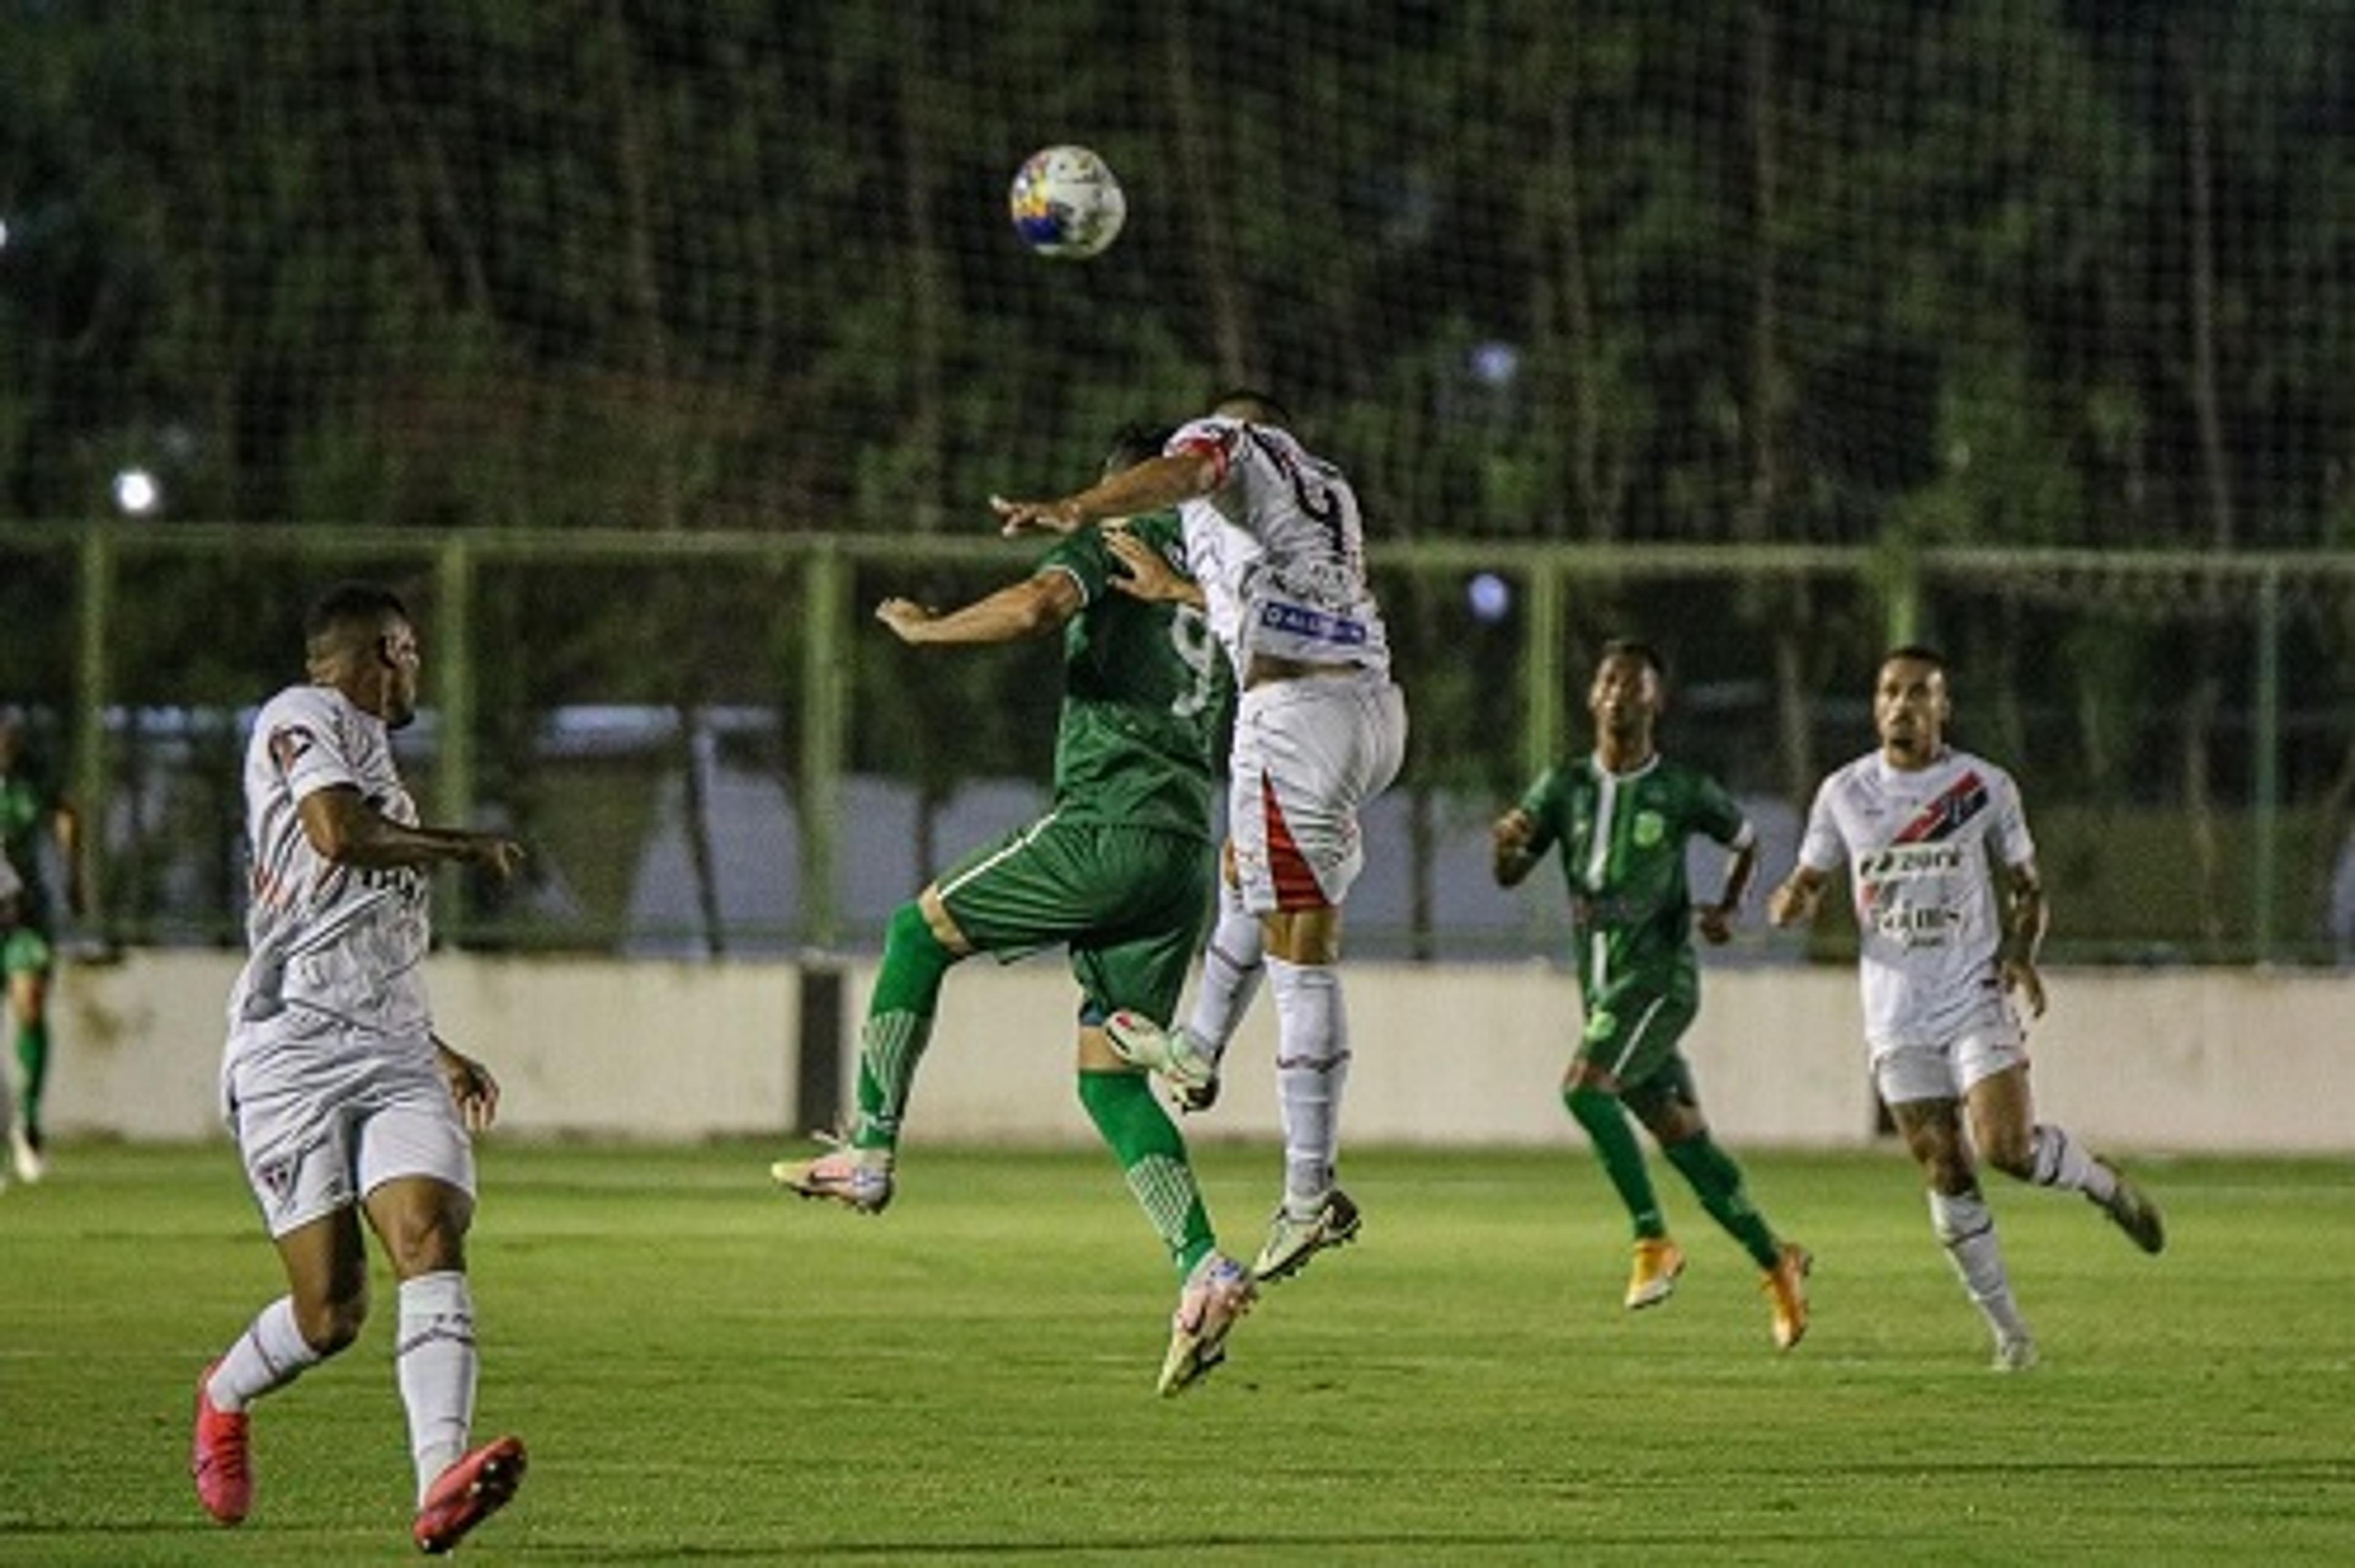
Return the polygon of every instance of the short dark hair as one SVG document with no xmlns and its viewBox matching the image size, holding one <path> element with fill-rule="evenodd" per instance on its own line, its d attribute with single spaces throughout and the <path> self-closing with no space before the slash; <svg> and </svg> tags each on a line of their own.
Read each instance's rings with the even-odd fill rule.
<svg viewBox="0 0 2355 1568">
<path fill-rule="evenodd" d="M 1210 408 L 1215 412 L 1290 429 L 1293 417 L 1282 402 L 1264 390 L 1249 387 L 1233 387 L 1221 391 L 1211 400 Z"/>
<path fill-rule="evenodd" d="M 314 651 L 346 630 L 363 626 L 372 635 L 389 616 L 410 621 L 408 609 L 398 594 L 378 584 L 361 581 L 346 581 L 331 587 L 314 601 L 304 614 L 304 630 L 306 645 Z"/>
<path fill-rule="evenodd" d="M 1880 663 L 1883 666 L 1900 659 L 1926 664 L 1942 674 L 1947 673 L 1947 661 L 1941 652 L 1928 645 L 1920 644 L 1904 644 L 1889 648 L 1882 656 Z"/>
<path fill-rule="evenodd" d="M 1103 458 L 1103 472 L 1107 476 L 1128 469 L 1161 454 L 1176 427 L 1152 424 L 1143 421 L 1131 421 L 1122 425 L 1115 432 Z"/>
<path fill-rule="evenodd" d="M 1602 645 L 1597 659 L 1598 666 L 1614 656 L 1626 656 L 1640 660 L 1665 685 L 1668 672 L 1663 658 L 1653 645 L 1638 638 L 1615 636 L 1605 640 Z"/>
</svg>

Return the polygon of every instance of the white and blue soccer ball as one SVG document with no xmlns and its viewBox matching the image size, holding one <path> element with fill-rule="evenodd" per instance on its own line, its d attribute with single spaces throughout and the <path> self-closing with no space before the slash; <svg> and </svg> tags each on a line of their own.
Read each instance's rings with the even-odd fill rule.
<svg viewBox="0 0 2355 1568">
<path fill-rule="evenodd" d="M 1015 228 L 1026 244 L 1040 254 L 1055 258 L 1083 259 L 1098 255 L 1113 243 L 1122 229 L 1126 214 L 1125 196 L 1118 180 L 1106 162 L 1090 148 L 1074 144 L 1058 144 L 1039 150 L 1025 161 L 1013 180 L 1008 201 Z"/>
</svg>

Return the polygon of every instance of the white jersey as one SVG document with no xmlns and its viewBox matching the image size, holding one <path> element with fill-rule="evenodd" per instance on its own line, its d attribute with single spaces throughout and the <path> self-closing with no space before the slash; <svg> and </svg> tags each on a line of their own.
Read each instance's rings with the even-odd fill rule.
<svg viewBox="0 0 2355 1568">
<path fill-rule="evenodd" d="M 2006 771 L 1974 754 L 1951 750 L 1920 771 L 1897 770 L 1875 751 L 1827 777 L 1815 798 L 1797 859 L 1820 874 L 1849 862 L 1860 944 L 1860 980 L 1867 1040 L 1874 1047 L 1948 1044 L 1990 1015 L 2009 1016 L 1997 968 L 2001 930 L 1990 854 L 2005 867 L 2023 866 L 2035 855 L 2015 783 Z"/>
<path fill-rule="evenodd" d="M 299 1008 L 368 1034 L 416 1037 L 431 1029 L 421 965 L 430 944 L 429 879 L 421 868 L 361 869 L 336 865 L 318 852 L 303 827 L 298 803 L 322 788 L 351 786 L 378 812 L 406 826 L 417 826 L 418 810 L 399 777 L 385 725 L 331 688 L 306 684 L 282 691 L 261 708 L 247 746 L 243 783 L 250 854 L 249 960 L 230 996 L 231 1031 Z"/>
<path fill-rule="evenodd" d="M 1210 492 L 1180 507 L 1189 571 L 1204 591 L 1211 629 L 1230 653 L 1240 682 L 1253 653 L 1308 663 L 1348 664 L 1386 675 L 1389 666 L 1386 629 L 1366 578 L 1362 519 L 1355 493 L 1337 467 L 1311 454 L 1282 428 L 1214 415 L 1187 423 L 1171 437 L 1167 452 L 1213 456 L 1220 465 L 1220 480 Z"/>
</svg>

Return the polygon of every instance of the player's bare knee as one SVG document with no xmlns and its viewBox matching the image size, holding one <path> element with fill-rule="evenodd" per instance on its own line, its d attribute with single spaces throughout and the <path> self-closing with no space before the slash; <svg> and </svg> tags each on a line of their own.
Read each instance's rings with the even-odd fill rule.
<svg viewBox="0 0 2355 1568">
<path fill-rule="evenodd" d="M 2035 1167 L 2032 1141 L 2024 1138 L 2007 1136 L 1988 1139 L 1981 1147 L 1981 1154 L 1987 1164 L 2012 1178 L 2023 1180 L 2032 1179 Z"/>
<path fill-rule="evenodd" d="M 368 1309 L 368 1293 L 364 1284 L 357 1290 L 340 1290 L 326 1296 L 307 1299 L 298 1294 L 293 1300 L 295 1325 L 304 1342 L 322 1357 L 332 1357 L 348 1348 L 357 1338 L 365 1323 Z"/>
</svg>

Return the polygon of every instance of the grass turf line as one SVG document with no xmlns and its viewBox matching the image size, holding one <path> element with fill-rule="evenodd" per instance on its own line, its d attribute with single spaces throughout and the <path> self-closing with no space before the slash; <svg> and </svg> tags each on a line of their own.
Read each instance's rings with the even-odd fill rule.
<svg viewBox="0 0 2355 1568">
<path fill-rule="evenodd" d="M 1815 1328 L 1793 1355 L 1774 1354 L 1753 1271 L 1663 1165 L 1655 1173 L 1691 1266 L 1673 1301 L 1639 1316 L 1622 1312 L 1625 1227 L 1583 1152 L 1351 1151 L 1346 1176 L 1368 1214 L 1364 1239 L 1271 1291 L 1234 1335 L 1231 1361 L 1179 1401 L 1152 1395 L 1176 1282 L 1103 1155 L 910 1148 L 890 1214 L 873 1220 L 770 1193 L 764 1146 L 655 1150 L 491 1144 L 472 1260 L 485 1363 L 478 1435 L 518 1431 L 534 1453 L 522 1498 L 464 1549 L 477 1563 L 1432 1563 L 1460 1562 L 2066 1563 L 2333 1559 L 2355 1541 L 2355 1168 L 2344 1162 L 2182 1160 L 2139 1168 L 2170 1218 L 2170 1252 L 2147 1260 L 2078 1199 L 1990 1181 L 2015 1280 L 2048 1360 L 2025 1378 L 1989 1373 L 1984 1336 L 1932 1241 L 1914 1176 L 1901 1154 L 1743 1157 L 1764 1211 L 1818 1253 Z M 256 1513 L 234 1533 L 202 1519 L 183 1473 L 193 1376 L 279 1285 L 230 1153 L 222 1147 L 67 1147 L 52 1182 L 0 1197 L 0 1563 L 336 1563 L 410 1561 L 407 1444 L 389 1369 L 392 1282 L 378 1267 L 372 1321 L 354 1350 L 256 1408 Z M 1207 1193 L 1231 1250 L 1252 1250 L 1278 1178 L 1273 1149 L 1215 1147 L 1201 1154 Z"/>
</svg>

